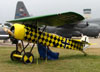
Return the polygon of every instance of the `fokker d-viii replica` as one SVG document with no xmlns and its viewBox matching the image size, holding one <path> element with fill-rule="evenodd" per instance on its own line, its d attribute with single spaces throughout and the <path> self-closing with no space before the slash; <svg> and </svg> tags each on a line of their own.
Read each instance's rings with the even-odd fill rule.
<svg viewBox="0 0 100 72">
<path fill-rule="evenodd" d="M 21 40 L 22 42 L 23 48 L 21 52 L 19 52 L 17 47 L 16 46 L 16 50 L 11 53 L 11 59 L 14 60 L 21 60 L 25 63 L 27 64 L 28 63 L 33 63 L 34 61 L 34 57 L 32 53 L 33 48 L 35 43 L 37 43 L 38 45 L 38 43 L 48 47 L 53 47 L 60 48 L 69 49 L 82 51 L 86 56 L 86 52 L 85 54 L 84 49 L 90 45 L 91 44 L 87 42 L 86 38 L 82 40 L 75 40 L 71 38 L 67 38 L 60 36 L 50 33 L 45 32 L 46 27 L 47 25 L 50 26 L 61 26 L 66 24 L 70 24 L 74 22 L 77 22 L 83 20 L 83 17 L 80 15 L 76 13 L 72 12 L 66 12 L 68 13 L 64 13 L 49 15 L 43 16 L 29 17 L 17 19 L 9 21 L 8 22 L 14 23 L 10 30 L 9 30 L 5 28 L 4 29 L 5 31 L 9 33 L 10 37 L 15 38 L 13 39 Z M 25 50 L 29 44 L 30 43 L 33 43 L 33 45 L 30 51 L 29 52 L 25 52 Z M 23 41 L 27 41 L 29 43 L 26 46 L 24 46 Z M 39 27 L 43 26 L 41 25 L 45 25 L 45 26 L 43 30 L 39 29 Z"/>
</svg>

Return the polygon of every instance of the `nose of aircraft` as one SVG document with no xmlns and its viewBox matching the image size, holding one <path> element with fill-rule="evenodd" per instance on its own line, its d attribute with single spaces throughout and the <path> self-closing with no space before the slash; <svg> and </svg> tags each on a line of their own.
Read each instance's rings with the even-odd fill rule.
<svg viewBox="0 0 100 72">
<path fill-rule="evenodd" d="M 25 39 L 24 38 L 25 32 L 25 25 L 20 24 L 16 23 L 12 25 L 14 26 L 10 27 L 14 29 L 12 31 L 14 35 L 14 38 L 21 40 Z"/>
</svg>

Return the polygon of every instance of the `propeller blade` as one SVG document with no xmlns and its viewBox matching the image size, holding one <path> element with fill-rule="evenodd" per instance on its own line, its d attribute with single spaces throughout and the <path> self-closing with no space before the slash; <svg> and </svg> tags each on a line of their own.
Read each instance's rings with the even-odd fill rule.
<svg viewBox="0 0 100 72">
<path fill-rule="evenodd" d="M 5 27 L 3 27 L 3 29 L 4 31 L 12 36 L 14 36 L 13 32 L 9 29 L 8 29 Z"/>
</svg>

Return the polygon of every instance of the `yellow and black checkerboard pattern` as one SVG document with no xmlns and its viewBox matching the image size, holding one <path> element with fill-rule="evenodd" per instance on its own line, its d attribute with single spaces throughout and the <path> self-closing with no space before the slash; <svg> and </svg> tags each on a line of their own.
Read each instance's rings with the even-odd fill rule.
<svg viewBox="0 0 100 72">
<path fill-rule="evenodd" d="M 37 42 L 47 46 L 61 48 L 71 49 L 76 50 L 83 50 L 83 46 L 84 44 L 83 43 L 72 39 L 66 38 L 53 34 L 45 32 L 41 32 L 41 31 L 36 29 L 36 28 L 25 27 L 25 31 L 26 31 L 24 39 L 27 41 L 36 43 Z"/>
</svg>

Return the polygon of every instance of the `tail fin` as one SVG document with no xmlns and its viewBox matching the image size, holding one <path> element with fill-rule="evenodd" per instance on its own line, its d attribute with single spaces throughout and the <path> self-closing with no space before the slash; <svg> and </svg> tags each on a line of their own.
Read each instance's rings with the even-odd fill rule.
<svg viewBox="0 0 100 72">
<path fill-rule="evenodd" d="M 86 36 L 82 36 L 81 41 L 85 44 L 83 46 L 83 50 L 84 50 L 91 44 L 89 42 L 89 38 Z"/>
<path fill-rule="evenodd" d="M 18 1 L 16 8 L 15 19 L 26 17 L 29 17 L 30 16 L 23 2 L 22 1 Z"/>
</svg>

